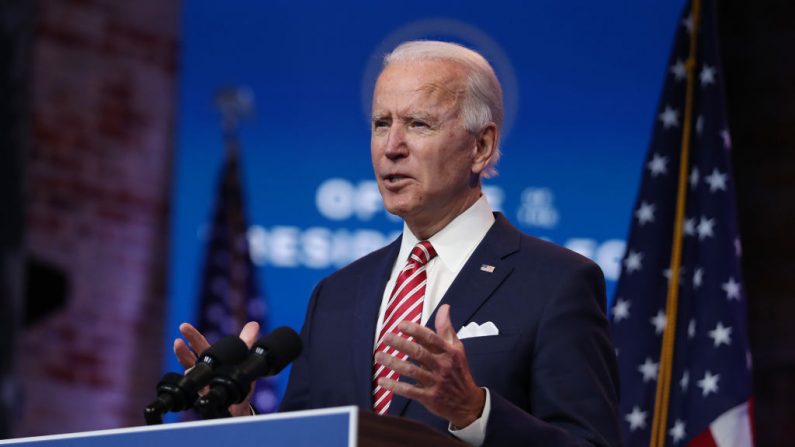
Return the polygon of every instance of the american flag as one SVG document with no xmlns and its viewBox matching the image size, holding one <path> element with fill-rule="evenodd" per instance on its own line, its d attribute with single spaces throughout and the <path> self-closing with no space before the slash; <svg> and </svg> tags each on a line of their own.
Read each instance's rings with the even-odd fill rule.
<svg viewBox="0 0 795 447">
<path fill-rule="evenodd" d="M 230 132 L 227 136 L 227 151 L 218 186 L 212 224 L 207 233 L 207 249 L 201 282 L 199 314 L 196 326 L 211 343 L 226 335 L 238 333 L 247 321 L 258 321 L 264 333 L 266 311 L 264 299 L 260 294 L 255 269 L 250 257 L 247 238 L 247 224 L 245 215 L 241 182 L 239 152 L 236 138 Z M 272 379 L 264 379 L 258 381 L 251 404 L 259 414 L 274 412 L 278 404 Z"/>
<path fill-rule="evenodd" d="M 734 184 L 730 162 L 731 148 L 720 65 L 714 0 L 693 0 L 687 4 L 679 22 L 655 122 L 652 139 L 643 168 L 643 179 L 633 213 L 632 226 L 610 316 L 618 356 L 621 384 L 621 426 L 627 446 L 748 446 L 752 445 L 751 362 L 747 333 L 746 294 L 740 268 L 741 246 L 737 225 Z M 669 316 L 668 294 L 676 226 L 681 244 L 677 311 Z M 662 342 L 666 327 L 675 328 L 670 358 L 663 355 Z M 660 442 L 650 442 L 656 405 L 667 421 L 657 423 Z M 670 363 L 670 385 L 657 397 L 658 380 L 664 382 L 662 364 Z M 680 177 L 684 177 L 681 220 L 676 220 Z M 680 168 L 685 146 L 683 134 L 690 131 L 687 164 Z M 687 70 L 692 42 L 694 53 L 692 71 Z M 691 82 L 691 108 L 688 114 L 688 82 Z"/>
</svg>

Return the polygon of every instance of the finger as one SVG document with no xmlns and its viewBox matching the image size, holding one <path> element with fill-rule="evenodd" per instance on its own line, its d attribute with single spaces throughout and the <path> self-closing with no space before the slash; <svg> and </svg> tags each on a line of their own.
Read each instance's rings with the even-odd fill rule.
<svg viewBox="0 0 795 447">
<path fill-rule="evenodd" d="M 409 340 L 403 337 L 393 333 L 390 333 L 385 336 L 383 340 L 386 345 L 391 347 L 404 354 L 426 368 L 432 370 L 436 368 L 437 364 L 436 360 L 430 352 L 417 343 Z"/>
<path fill-rule="evenodd" d="M 398 329 L 405 334 L 413 337 L 416 342 L 429 351 L 433 353 L 440 353 L 445 351 L 447 347 L 443 339 L 429 328 L 420 325 L 412 322 L 405 321 L 398 324 Z"/>
<path fill-rule="evenodd" d="M 407 383 L 384 378 L 380 378 L 378 381 L 378 385 L 385 389 L 394 393 L 412 400 L 424 401 L 427 394 L 427 390 Z"/>
<path fill-rule="evenodd" d="M 229 407 L 229 410 L 232 416 L 250 416 L 254 414 L 253 409 L 251 404 L 251 400 L 253 396 L 256 384 L 252 383 L 248 393 L 242 402 L 238 404 L 234 404 Z"/>
<path fill-rule="evenodd" d="M 180 364 L 186 369 L 192 368 L 196 362 L 196 356 L 193 351 L 191 351 L 182 339 L 176 339 L 174 342 L 173 349 L 176 356 Z"/>
<path fill-rule="evenodd" d="M 427 370 L 419 367 L 409 362 L 387 354 L 383 352 L 377 352 L 375 356 L 375 361 L 380 364 L 385 366 L 393 370 L 403 376 L 409 377 L 415 380 L 424 387 L 430 386 L 435 382 L 433 374 Z"/>
<path fill-rule="evenodd" d="M 450 318 L 450 305 L 446 304 L 440 306 L 436 314 L 435 321 L 435 327 L 438 335 L 447 343 L 455 344 L 458 340 L 457 334 L 452 325 Z"/>
<path fill-rule="evenodd" d="M 195 327 L 188 323 L 183 323 L 179 326 L 179 330 L 192 350 L 198 354 L 200 354 L 210 346 L 209 342 L 206 339 Z"/>
<path fill-rule="evenodd" d="M 243 327 L 240 333 L 239 337 L 246 343 L 249 348 L 254 344 L 259 334 L 259 324 L 254 321 L 250 321 Z"/>
</svg>

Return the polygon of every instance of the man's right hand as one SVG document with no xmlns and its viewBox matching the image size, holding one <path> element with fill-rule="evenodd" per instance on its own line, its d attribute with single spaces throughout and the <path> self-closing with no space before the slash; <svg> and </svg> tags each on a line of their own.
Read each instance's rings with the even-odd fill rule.
<svg viewBox="0 0 795 447">
<path fill-rule="evenodd" d="M 186 370 L 193 367 L 196 363 L 197 359 L 197 355 L 207 349 L 210 345 L 204 336 L 194 327 L 188 323 L 183 323 L 179 326 L 179 330 L 185 340 L 178 338 L 174 341 L 174 352 L 179 362 Z M 256 340 L 259 333 L 259 323 L 251 321 L 247 323 L 242 329 L 239 336 L 246 344 L 250 349 Z M 230 413 L 234 416 L 247 416 L 252 414 L 250 400 L 255 386 L 252 385 L 251 389 L 242 403 L 229 406 Z"/>
</svg>

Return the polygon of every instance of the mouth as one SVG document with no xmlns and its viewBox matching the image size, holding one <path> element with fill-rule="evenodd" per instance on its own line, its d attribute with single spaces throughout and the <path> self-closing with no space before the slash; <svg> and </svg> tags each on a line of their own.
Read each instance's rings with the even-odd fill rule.
<svg viewBox="0 0 795 447">
<path fill-rule="evenodd" d="M 395 189 L 399 188 L 403 186 L 411 180 L 411 177 L 401 174 L 391 174 L 383 176 L 383 182 L 385 186 L 389 189 Z"/>
</svg>

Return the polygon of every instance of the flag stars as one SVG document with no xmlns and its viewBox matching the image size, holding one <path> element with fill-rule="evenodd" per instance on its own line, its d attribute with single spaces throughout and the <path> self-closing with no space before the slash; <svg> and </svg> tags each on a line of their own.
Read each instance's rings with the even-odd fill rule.
<svg viewBox="0 0 795 447">
<path fill-rule="evenodd" d="M 686 237 L 687 236 L 695 236 L 696 233 L 695 218 L 690 217 L 692 218 L 686 218 L 684 222 L 683 223 L 683 231 Z"/>
<path fill-rule="evenodd" d="M 718 322 L 716 328 L 709 332 L 709 337 L 713 339 L 714 343 L 714 347 L 718 347 L 722 344 L 729 346 L 731 345 L 731 335 L 732 327 L 724 327 L 721 322 Z"/>
<path fill-rule="evenodd" d="M 647 168 L 650 170 L 652 177 L 656 177 L 661 174 L 667 174 L 667 157 L 661 156 L 655 153 L 652 158 L 647 164 Z"/>
<path fill-rule="evenodd" d="M 676 63 L 670 67 L 670 72 L 673 74 L 676 81 L 682 81 L 687 77 L 687 73 L 686 66 L 681 59 L 677 59 Z"/>
<path fill-rule="evenodd" d="M 663 127 L 666 129 L 679 126 L 679 111 L 670 107 L 666 105 L 665 109 L 659 116 L 659 120 L 663 123 Z"/>
<path fill-rule="evenodd" d="M 696 331 L 696 323 L 694 319 L 691 319 L 689 322 L 687 331 L 688 335 L 689 340 L 690 339 L 694 338 Z"/>
<path fill-rule="evenodd" d="M 700 181 L 700 175 L 699 171 L 697 167 L 693 167 L 689 176 L 689 181 L 691 188 L 695 189 L 698 185 L 699 179 Z"/>
<path fill-rule="evenodd" d="M 681 388 L 683 393 L 686 392 L 689 386 L 689 371 L 685 370 L 682 375 L 681 380 L 680 378 L 679 384 Z"/>
<path fill-rule="evenodd" d="M 632 412 L 627 414 L 624 419 L 629 423 L 630 427 L 630 431 L 634 431 L 638 429 L 646 429 L 646 424 L 647 412 L 641 411 L 638 406 L 634 406 Z"/>
<path fill-rule="evenodd" d="M 720 135 L 723 141 L 724 147 L 726 150 L 731 149 L 732 146 L 730 134 L 728 129 L 723 129 L 720 133 Z"/>
<path fill-rule="evenodd" d="M 668 433 L 672 438 L 674 444 L 676 444 L 683 440 L 685 436 L 685 426 L 686 424 L 682 421 L 677 419 L 673 427 L 671 427 Z"/>
<path fill-rule="evenodd" d="M 697 232 L 700 241 L 708 237 L 714 237 L 714 227 L 715 223 L 714 219 L 709 219 L 704 216 L 702 216 L 699 223 L 697 227 Z"/>
<path fill-rule="evenodd" d="M 672 275 L 671 268 L 667 268 L 663 270 L 662 274 L 666 279 L 670 281 Z M 685 273 L 686 268 L 682 266 L 680 266 L 679 273 L 679 279 L 680 285 L 682 282 L 682 278 Z"/>
<path fill-rule="evenodd" d="M 696 125 L 696 134 L 700 136 L 703 132 L 704 120 L 702 115 L 697 116 Z"/>
<path fill-rule="evenodd" d="M 702 268 L 697 268 L 694 272 L 692 282 L 693 280 L 693 286 L 695 289 L 700 288 L 703 282 L 703 275 L 704 273 Z"/>
<path fill-rule="evenodd" d="M 657 314 L 652 318 L 651 317 L 650 322 L 655 328 L 655 333 L 658 335 L 662 334 L 666 327 L 667 319 L 665 312 L 663 310 L 659 310 Z"/>
<path fill-rule="evenodd" d="M 706 397 L 710 393 L 718 393 L 718 383 L 720 376 L 719 374 L 712 375 L 710 371 L 706 371 L 705 375 L 702 379 L 697 382 L 698 387 L 702 389 L 702 397 Z"/>
<path fill-rule="evenodd" d="M 655 380 L 657 380 L 658 372 L 658 363 L 653 362 L 651 358 L 647 357 L 644 363 L 638 367 L 638 371 L 643 375 L 643 379 L 644 383 Z"/>
<path fill-rule="evenodd" d="M 618 322 L 629 317 L 629 309 L 632 303 L 628 300 L 624 300 L 619 297 L 616 301 L 612 310 L 613 318 L 614 322 Z"/>
<path fill-rule="evenodd" d="M 627 273 L 631 273 L 635 271 L 639 271 L 642 267 L 642 262 L 643 254 L 639 252 L 635 252 L 630 249 L 629 253 L 624 261 L 625 268 Z"/>
<path fill-rule="evenodd" d="M 683 19 L 682 23 L 682 27 L 683 26 L 687 29 L 688 33 L 692 33 L 693 27 L 692 12 L 687 18 Z"/>
<path fill-rule="evenodd" d="M 644 201 L 641 204 L 640 208 L 636 209 L 635 215 L 638 220 L 639 225 L 642 226 L 647 223 L 654 222 L 655 204 L 649 204 Z"/>
<path fill-rule="evenodd" d="M 740 283 L 736 282 L 734 278 L 730 277 L 727 282 L 722 284 L 721 288 L 725 291 L 727 300 L 740 300 Z"/>
<path fill-rule="evenodd" d="M 712 173 L 703 180 L 710 186 L 710 192 L 714 192 L 720 190 L 725 191 L 727 184 L 727 179 L 728 175 L 725 173 L 720 173 L 717 168 L 712 171 Z"/>
<path fill-rule="evenodd" d="M 716 68 L 705 63 L 702 67 L 702 69 L 699 76 L 700 76 L 701 86 L 704 87 L 711 84 L 715 83 Z"/>
<path fill-rule="evenodd" d="M 741 257 L 742 253 L 742 246 L 739 237 L 737 237 L 736 239 L 735 237 L 734 244 L 735 252 L 737 257 Z"/>
</svg>

